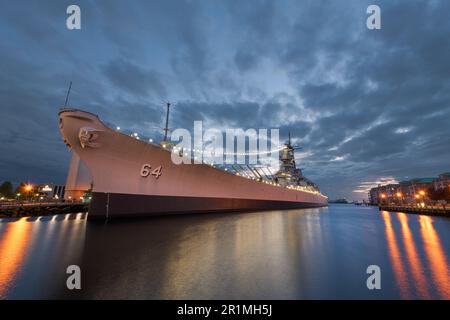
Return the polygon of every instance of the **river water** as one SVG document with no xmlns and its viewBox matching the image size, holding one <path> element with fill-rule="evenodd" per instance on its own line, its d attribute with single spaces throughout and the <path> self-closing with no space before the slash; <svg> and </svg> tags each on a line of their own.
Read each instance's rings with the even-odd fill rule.
<svg viewBox="0 0 450 320">
<path fill-rule="evenodd" d="M 450 218 L 425 216 L 399 213 L 379 212 L 377 208 L 348 205 L 331 205 L 327 208 L 228 214 L 208 214 L 162 217 L 100 223 L 88 222 L 84 213 L 76 214 L 14 219 L 0 219 L 0 299 L 330 299 L 450 299 Z M 66 267 L 77 264 L 81 269 L 81 290 L 68 290 L 66 286 Z M 380 266 L 381 290 L 369 290 L 365 282 L 369 276 L 366 272 L 369 265 Z"/>
</svg>

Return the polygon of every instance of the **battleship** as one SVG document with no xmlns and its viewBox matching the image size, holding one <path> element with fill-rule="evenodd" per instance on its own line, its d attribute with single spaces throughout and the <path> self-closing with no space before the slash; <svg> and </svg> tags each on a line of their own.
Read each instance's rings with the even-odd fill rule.
<svg viewBox="0 0 450 320">
<path fill-rule="evenodd" d="M 303 176 L 301 169 L 296 166 L 294 152 L 290 137 L 279 152 L 279 170 L 274 174 L 268 174 L 260 168 L 247 167 L 246 173 L 241 172 L 234 165 L 232 170 L 204 163 L 195 165 L 183 164 L 175 164 L 171 159 L 172 147 L 165 139 L 159 144 L 138 139 L 108 126 L 95 114 L 77 109 L 64 107 L 59 113 L 59 127 L 64 142 L 73 153 L 66 184 L 66 199 L 75 199 L 88 189 L 91 191 L 88 219 L 106 219 L 118 217 L 128 217 L 188 213 L 197 213 L 255 211 L 318 207 L 327 206 L 328 199 L 315 184 Z M 165 133 L 167 134 L 167 113 Z"/>
</svg>

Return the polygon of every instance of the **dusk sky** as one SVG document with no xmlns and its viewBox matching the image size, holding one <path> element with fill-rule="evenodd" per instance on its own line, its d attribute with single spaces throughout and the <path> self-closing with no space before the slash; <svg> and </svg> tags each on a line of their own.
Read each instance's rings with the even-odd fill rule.
<svg viewBox="0 0 450 320">
<path fill-rule="evenodd" d="M 163 101 L 169 100 L 176 103 L 171 116 L 171 127 L 191 128 L 194 120 L 204 120 L 204 126 L 223 128 L 279 128 L 283 139 L 291 132 L 295 144 L 304 147 L 297 153 L 298 163 L 306 176 L 318 184 L 329 198 L 363 199 L 367 197 L 366 188 L 381 181 L 404 180 L 419 177 L 432 177 L 450 170 L 450 1 L 301 0 L 239 1 L 235 0 L 145 1 L 94 1 L 2 0 L 0 7 L 0 126 L 2 141 L 0 145 L 0 180 L 65 183 L 70 154 L 58 133 L 57 112 L 63 106 L 69 82 L 74 81 L 69 106 L 93 112 L 108 122 L 156 138 L 160 136 L 165 114 Z M 72 3 L 81 7 L 81 30 L 67 30 L 66 25 L 66 9 Z M 381 7 L 381 30 L 366 29 L 367 8 L 372 3 Z"/>
</svg>

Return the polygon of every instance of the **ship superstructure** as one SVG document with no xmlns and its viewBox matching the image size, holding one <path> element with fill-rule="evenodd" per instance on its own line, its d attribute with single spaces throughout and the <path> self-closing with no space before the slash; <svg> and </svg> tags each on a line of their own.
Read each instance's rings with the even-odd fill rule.
<svg viewBox="0 0 450 320">
<path fill-rule="evenodd" d="M 300 168 L 297 168 L 296 163 L 295 156 L 294 152 L 295 148 L 291 143 L 290 132 L 288 141 L 280 151 L 280 167 L 279 171 L 275 175 L 275 181 L 281 185 L 285 187 L 301 187 L 306 190 L 321 192 L 317 185 L 305 177 L 304 177 Z"/>
</svg>

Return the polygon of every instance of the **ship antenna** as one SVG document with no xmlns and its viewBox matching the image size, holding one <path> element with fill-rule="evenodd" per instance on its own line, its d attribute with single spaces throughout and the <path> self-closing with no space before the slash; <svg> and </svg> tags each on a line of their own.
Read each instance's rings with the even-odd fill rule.
<svg viewBox="0 0 450 320">
<path fill-rule="evenodd" d="M 169 116 L 170 108 L 171 104 L 172 103 L 168 102 L 166 104 L 167 107 L 166 116 L 165 128 L 163 129 L 164 131 L 164 137 L 163 141 L 167 141 L 167 134 L 169 130 L 168 126 Z"/>
<path fill-rule="evenodd" d="M 288 135 L 288 144 L 290 147 L 291 143 L 291 134 L 289 130 Z"/>
<path fill-rule="evenodd" d="M 70 81 L 70 83 L 69 88 L 67 93 L 65 102 L 64 106 L 67 107 L 67 105 L 71 89 L 72 85 L 72 81 Z"/>
</svg>

